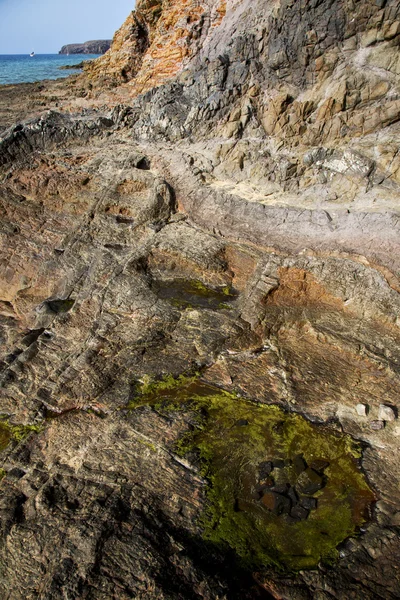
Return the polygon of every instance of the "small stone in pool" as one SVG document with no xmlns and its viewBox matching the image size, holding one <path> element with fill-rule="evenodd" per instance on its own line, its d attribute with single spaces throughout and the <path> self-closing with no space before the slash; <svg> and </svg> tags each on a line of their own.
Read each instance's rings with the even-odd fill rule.
<svg viewBox="0 0 400 600">
<path fill-rule="evenodd" d="M 302 520 L 306 520 L 309 514 L 309 511 L 303 507 L 299 505 L 297 505 L 291 509 L 290 514 L 291 517 L 299 521 Z"/>
<path fill-rule="evenodd" d="M 270 475 L 271 471 L 273 470 L 273 466 L 271 462 L 270 461 L 266 461 L 261 463 L 258 467 L 259 475 L 260 479 L 263 479 Z"/>
<path fill-rule="evenodd" d="M 284 483 L 282 484 L 278 484 L 273 487 L 272 491 L 273 491 L 279 494 L 284 494 L 282 495 L 288 494 L 288 493 L 290 489 L 290 484 L 288 483 Z"/>
<path fill-rule="evenodd" d="M 319 473 L 322 473 L 330 464 L 329 462 L 323 459 L 317 459 L 312 461 L 309 465 L 310 468 Z"/>
<path fill-rule="evenodd" d="M 310 497 L 302 497 L 300 501 L 300 505 L 304 508 L 308 510 L 314 510 L 317 508 L 318 502 L 316 498 Z"/>
<path fill-rule="evenodd" d="M 277 515 L 284 514 L 288 514 L 291 508 L 291 503 L 289 499 L 284 496 L 271 491 L 267 491 L 262 498 L 262 502 L 265 507 L 272 512 Z"/>
<path fill-rule="evenodd" d="M 272 478 L 274 477 L 267 477 L 263 479 L 260 484 L 262 487 L 263 488 L 268 487 L 266 488 L 270 488 L 274 487 L 275 483 L 275 480 Z"/>
<path fill-rule="evenodd" d="M 324 487 L 324 481 L 322 476 L 312 469 L 308 467 L 308 469 L 299 475 L 296 485 L 296 488 L 301 492 L 308 495 L 312 495 L 313 494 Z"/>
<path fill-rule="evenodd" d="M 294 457 L 293 462 L 293 466 L 296 474 L 299 475 L 304 471 L 306 470 L 307 466 L 307 464 L 302 454 L 299 454 Z"/>
</svg>

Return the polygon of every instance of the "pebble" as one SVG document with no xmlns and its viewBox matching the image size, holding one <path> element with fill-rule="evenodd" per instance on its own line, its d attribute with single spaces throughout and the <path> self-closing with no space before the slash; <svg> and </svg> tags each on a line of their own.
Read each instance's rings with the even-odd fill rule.
<svg viewBox="0 0 400 600">
<path fill-rule="evenodd" d="M 396 416 L 395 412 L 392 407 L 391 407 L 387 405 L 381 404 L 379 408 L 378 418 L 382 421 L 394 421 L 396 420 Z"/>
<path fill-rule="evenodd" d="M 359 416 L 366 417 L 369 411 L 369 409 L 368 405 L 360 403 L 356 405 L 356 411 Z"/>
<path fill-rule="evenodd" d="M 382 430 L 384 427 L 384 421 L 378 420 L 374 420 L 376 421 L 371 421 L 370 426 L 371 429 L 374 430 Z"/>
</svg>

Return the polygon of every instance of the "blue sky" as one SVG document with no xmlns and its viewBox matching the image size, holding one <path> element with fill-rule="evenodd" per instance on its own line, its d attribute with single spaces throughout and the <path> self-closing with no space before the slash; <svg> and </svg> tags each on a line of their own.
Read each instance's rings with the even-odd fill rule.
<svg viewBox="0 0 400 600">
<path fill-rule="evenodd" d="M 94 39 L 111 39 L 115 31 L 124 21 L 130 11 L 134 9 L 135 0 L 0 0 L 0 54 L 25 54 L 33 50 L 37 53 L 57 53 L 64 44 L 83 42 Z"/>
</svg>

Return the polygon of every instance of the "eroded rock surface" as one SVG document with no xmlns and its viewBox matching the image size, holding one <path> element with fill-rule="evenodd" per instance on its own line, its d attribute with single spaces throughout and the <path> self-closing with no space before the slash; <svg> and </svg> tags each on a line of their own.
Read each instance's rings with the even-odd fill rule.
<svg viewBox="0 0 400 600">
<path fill-rule="evenodd" d="M 16 105 L 13 127 L 9 108 L 0 113 L 0 340 L 1 413 L 0 554 L 0 591 L 4 599 L 37 598 L 174 598 L 394 599 L 400 597 L 398 558 L 400 549 L 399 412 L 400 357 L 399 76 L 400 10 L 396 1 L 262 1 L 151 2 L 141 1 L 114 39 L 113 49 L 65 87 L 52 111 L 20 121 L 21 107 Z M 206 536 L 205 521 L 215 483 L 207 470 L 207 448 L 188 444 L 210 406 L 163 404 L 162 385 L 183 376 L 199 378 L 201 385 L 220 388 L 237 408 L 237 419 L 213 421 L 220 440 L 236 440 L 250 432 L 257 406 L 276 405 L 291 415 L 300 414 L 333 437 L 351 436 L 363 451 L 356 472 L 364 476 L 375 501 L 334 552 L 304 570 L 245 562 L 247 538 Z M 305 527 L 320 515 L 319 499 L 329 487 L 329 465 L 320 453 L 304 458 L 303 449 L 293 450 L 288 458 L 261 452 L 240 467 L 242 485 L 252 492 L 251 510 L 277 511 L 290 529 Z M 250 510 L 239 493 L 230 510 Z M 152 402 L 138 402 L 145 389 L 155 392 Z M 270 473 L 256 471 L 271 461 Z M 9 103 L 10 87 L 0 91 Z M 293 462 L 274 467 L 273 460 Z"/>
</svg>

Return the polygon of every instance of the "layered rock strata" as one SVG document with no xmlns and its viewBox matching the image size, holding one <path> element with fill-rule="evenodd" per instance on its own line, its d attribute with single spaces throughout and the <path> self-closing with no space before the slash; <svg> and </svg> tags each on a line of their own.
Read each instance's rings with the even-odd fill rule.
<svg viewBox="0 0 400 600">
<path fill-rule="evenodd" d="M 0 265 L 1 411 L 8 428 L 2 448 L 0 583 L 3 598 L 177 598 L 394 599 L 400 597 L 397 557 L 400 549 L 399 438 L 399 245 L 399 75 L 400 9 L 395 1 L 248 2 L 244 0 L 176 3 L 142 1 L 115 37 L 112 50 L 87 70 L 80 83 L 116 106 L 77 113 L 51 112 L 2 132 L 0 142 L 2 255 Z M 235 546 L 216 544 L 203 536 L 212 483 L 197 453 L 177 451 L 200 423 L 193 407 L 166 409 L 159 381 L 195 373 L 206 384 L 261 405 L 278 405 L 290 414 L 299 413 L 336 436 L 349 435 L 362 446 L 361 468 L 377 500 L 372 512 L 363 516 L 364 524 L 316 567 L 293 572 L 243 562 Z M 320 488 L 310 495 L 311 513 L 290 526 L 305 527 L 320 515 L 318 498 L 329 485 L 329 464 L 320 473 Z M 137 405 L 138 389 L 159 388 L 158 402 Z M 221 438 L 230 438 L 235 423 L 228 423 Z M 239 417 L 242 435 L 252 419 Z M 103 90 L 110 84 L 121 84 L 109 94 Z M 290 482 L 287 494 L 301 484 Z M 307 455 L 303 468 L 314 463 Z"/>
</svg>

